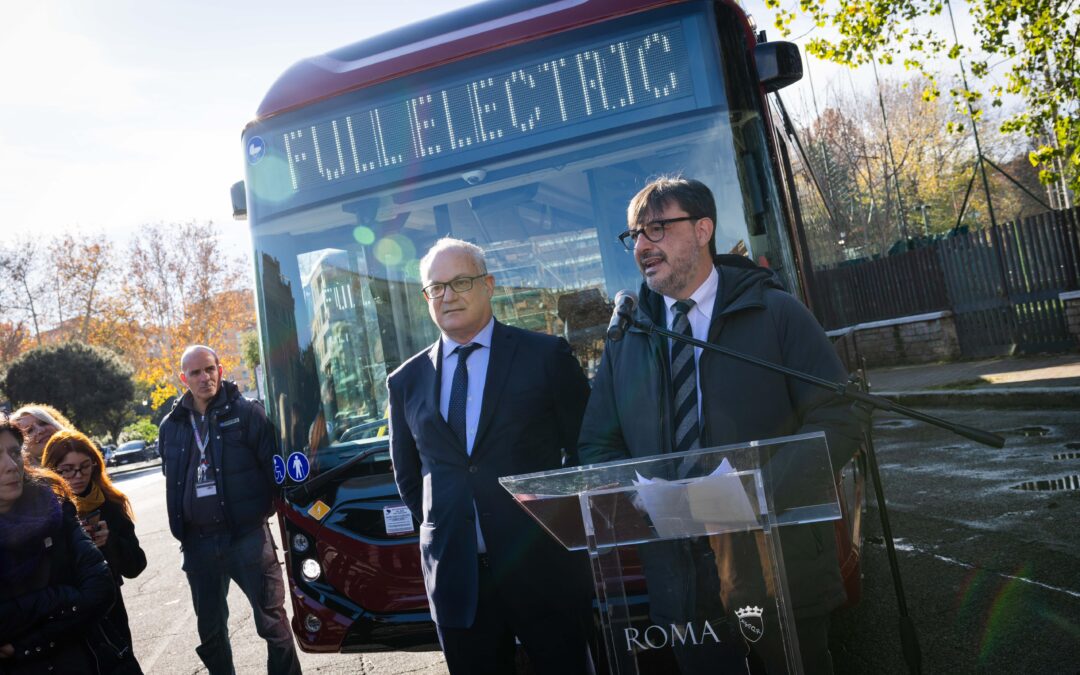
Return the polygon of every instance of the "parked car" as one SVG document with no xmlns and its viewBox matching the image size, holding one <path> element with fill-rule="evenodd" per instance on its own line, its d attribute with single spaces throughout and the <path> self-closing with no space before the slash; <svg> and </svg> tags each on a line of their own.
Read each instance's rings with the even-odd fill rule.
<svg viewBox="0 0 1080 675">
<path fill-rule="evenodd" d="M 113 466 L 114 464 L 113 454 L 116 449 L 116 445 L 112 444 L 106 444 L 99 448 L 106 466 Z"/>
<path fill-rule="evenodd" d="M 142 440 L 135 440 L 121 444 L 112 454 L 113 465 L 116 466 L 129 463 L 145 461 L 153 457 L 152 451 L 148 449 L 147 443 Z"/>
</svg>

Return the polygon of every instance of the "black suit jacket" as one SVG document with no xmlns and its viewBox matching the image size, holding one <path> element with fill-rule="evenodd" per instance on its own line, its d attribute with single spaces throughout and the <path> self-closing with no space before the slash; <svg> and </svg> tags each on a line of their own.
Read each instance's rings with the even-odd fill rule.
<svg viewBox="0 0 1080 675">
<path fill-rule="evenodd" d="M 564 450 L 569 464 L 577 464 L 576 442 L 589 391 L 585 375 L 564 339 L 495 323 L 479 422 L 471 457 L 438 410 L 442 360 L 441 340 L 410 359 L 389 376 L 390 439 L 395 478 L 401 498 L 421 525 L 419 534 L 424 578 L 433 619 L 440 625 L 455 628 L 470 627 L 475 616 L 478 593 L 477 539 L 475 532 L 475 512 L 478 516 L 495 578 L 506 592 L 503 596 L 525 608 L 579 609 L 591 601 L 585 557 L 570 553 L 544 532 L 497 481 L 501 476 L 561 468 Z"/>
</svg>

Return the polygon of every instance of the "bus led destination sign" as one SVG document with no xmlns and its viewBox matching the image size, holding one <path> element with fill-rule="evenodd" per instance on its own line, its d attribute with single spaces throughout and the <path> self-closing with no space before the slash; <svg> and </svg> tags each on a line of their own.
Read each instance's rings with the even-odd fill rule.
<svg viewBox="0 0 1080 675">
<path fill-rule="evenodd" d="M 576 132 L 571 127 L 596 119 L 611 120 L 600 128 L 621 124 L 620 114 L 644 109 L 693 94 L 688 55 L 681 23 L 608 39 L 571 51 L 535 55 L 518 63 L 501 62 L 441 87 L 439 83 L 413 95 L 396 97 L 377 105 L 347 107 L 333 118 L 291 127 L 269 137 L 270 150 L 285 159 L 265 168 L 287 167 L 287 182 L 294 194 L 316 186 L 344 181 L 520 139 L 544 142 L 550 131 L 561 130 L 561 139 L 598 130 L 595 124 Z"/>
</svg>

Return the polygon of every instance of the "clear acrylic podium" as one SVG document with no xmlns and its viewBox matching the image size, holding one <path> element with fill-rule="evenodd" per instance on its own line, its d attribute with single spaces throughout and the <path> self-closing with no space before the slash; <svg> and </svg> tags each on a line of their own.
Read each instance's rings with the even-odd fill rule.
<svg viewBox="0 0 1080 675">
<path fill-rule="evenodd" d="M 800 673 L 801 664 L 778 528 L 837 520 L 841 514 L 825 436 L 818 433 L 501 478 L 500 482 L 550 534 L 570 550 L 587 549 L 591 560 L 610 673 L 718 673 L 737 672 Z"/>
</svg>

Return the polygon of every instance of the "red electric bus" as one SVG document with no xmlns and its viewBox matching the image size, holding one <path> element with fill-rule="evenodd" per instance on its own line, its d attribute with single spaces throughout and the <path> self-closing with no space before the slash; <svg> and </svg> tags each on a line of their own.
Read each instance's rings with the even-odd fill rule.
<svg viewBox="0 0 1080 675">
<path fill-rule="evenodd" d="M 282 455 L 291 460 L 279 512 L 298 642 L 307 651 L 365 651 L 435 644 L 419 564 L 416 525 L 396 495 L 387 448 L 387 374 L 438 337 L 420 290 L 418 259 L 439 237 L 451 235 L 482 245 L 496 281 L 495 316 L 504 323 L 565 336 L 590 376 L 598 364 L 612 296 L 621 288 L 637 289 L 641 275 L 618 239 L 629 198 L 656 174 L 684 173 L 710 185 L 719 204 L 717 250 L 741 252 L 776 271 L 792 291 L 805 298 L 805 248 L 780 142 L 771 122 L 766 94 L 801 77 L 799 53 L 792 44 L 760 42 L 746 15 L 733 0 L 502 0 L 482 3 L 302 61 L 276 81 L 243 134 L 247 180 L 234 188 L 234 204 L 249 219 L 254 245 L 266 405 L 280 432 Z M 294 453 L 304 454 L 311 471 L 303 481 L 293 481 Z"/>
</svg>

